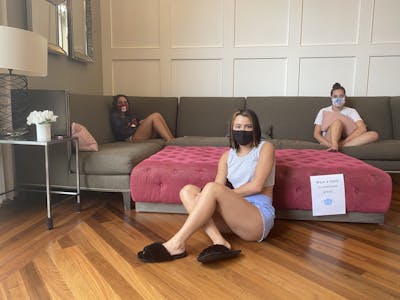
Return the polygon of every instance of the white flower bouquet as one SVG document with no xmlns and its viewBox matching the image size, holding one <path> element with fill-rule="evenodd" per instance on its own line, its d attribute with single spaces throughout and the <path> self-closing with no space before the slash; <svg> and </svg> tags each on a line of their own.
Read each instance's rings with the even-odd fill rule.
<svg viewBox="0 0 400 300">
<path fill-rule="evenodd" d="M 38 111 L 34 110 L 36 111 L 32 111 L 27 118 L 27 123 L 28 125 L 37 124 L 45 124 L 53 122 L 56 122 L 56 120 L 58 116 L 54 115 L 52 111 L 46 110 L 42 111 Z"/>
</svg>

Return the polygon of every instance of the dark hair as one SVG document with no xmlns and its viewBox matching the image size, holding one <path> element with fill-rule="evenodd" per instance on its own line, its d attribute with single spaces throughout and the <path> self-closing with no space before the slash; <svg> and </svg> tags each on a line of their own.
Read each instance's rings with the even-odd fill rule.
<svg viewBox="0 0 400 300">
<path fill-rule="evenodd" d="M 124 97 L 127 101 L 129 101 L 127 96 L 123 94 L 118 94 L 114 96 L 113 97 L 112 105 L 111 112 L 111 113 L 115 113 L 119 112 L 117 105 L 118 105 L 118 100 L 120 97 Z M 127 113 L 129 113 L 130 106 L 128 106 L 128 109 Z"/>
<path fill-rule="evenodd" d="M 230 147 L 234 149 L 238 149 L 240 145 L 236 143 L 233 138 L 233 127 L 234 121 L 238 115 L 243 116 L 249 118 L 252 123 L 253 127 L 253 137 L 252 146 L 256 148 L 259 144 L 261 139 L 261 130 L 258 118 L 255 112 L 249 109 L 243 109 L 234 113 L 231 119 L 230 126 Z"/>
<path fill-rule="evenodd" d="M 343 91 L 346 96 L 346 91 L 344 87 L 340 85 L 342 84 L 339 83 L 335 83 L 332 87 L 331 92 L 331 96 L 332 96 L 334 91 L 339 89 L 343 90 Z"/>
</svg>

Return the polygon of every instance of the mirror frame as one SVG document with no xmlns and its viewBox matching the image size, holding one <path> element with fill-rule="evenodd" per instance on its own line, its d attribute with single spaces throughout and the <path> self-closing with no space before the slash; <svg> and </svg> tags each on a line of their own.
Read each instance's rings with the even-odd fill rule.
<svg viewBox="0 0 400 300">
<path fill-rule="evenodd" d="M 92 25 L 92 19 L 91 0 L 68 0 L 69 18 L 69 54 L 72 59 L 77 60 L 83 62 L 93 62 L 93 48 Z M 73 39 L 76 37 L 83 37 L 83 39 L 78 42 Z M 74 25 L 78 19 L 80 22 L 79 27 Z M 79 16 L 83 16 L 84 20 L 79 20 Z M 83 8 L 83 12 L 81 11 L 77 12 L 77 9 L 80 9 Z M 77 47 L 80 43 L 82 47 Z"/>
<path fill-rule="evenodd" d="M 34 12 L 36 10 L 36 6 L 39 1 L 44 1 L 54 6 L 56 21 L 54 25 L 54 29 L 56 34 L 56 43 L 48 42 L 48 47 L 49 53 L 52 53 L 62 55 L 68 55 L 68 29 L 68 16 L 69 14 L 68 9 L 67 0 L 26 0 L 27 10 L 27 17 L 28 29 L 34 32 L 41 34 L 37 29 L 39 21 L 34 18 L 38 18 Z M 45 36 L 48 40 L 49 40 L 49 36 Z"/>
</svg>

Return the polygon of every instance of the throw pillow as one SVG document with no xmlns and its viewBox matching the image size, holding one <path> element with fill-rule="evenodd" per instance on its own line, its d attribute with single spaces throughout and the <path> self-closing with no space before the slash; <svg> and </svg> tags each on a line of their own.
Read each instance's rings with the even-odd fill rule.
<svg viewBox="0 0 400 300">
<path fill-rule="evenodd" d="M 79 150 L 82 151 L 98 151 L 98 144 L 91 134 L 89 132 L 86 127 L 78 123 L 74 122 L 71 124 L 72 134 L 73 137 L 77 137 L 79 141 Z"/>
<path fill-rule="evenodd" d="M 350 135 L 357 127 L 355 123 L 351 118 L 344 115 L 339 112 L 335 112 L 325 111 L 323 113 L 323 120 L 321 126 L 321 130 L 326 132 L 331 125 L 331 124 L 339 118 L 342 122 L 344 126 L 344 131 L 346 136 Z"/>
</svg>

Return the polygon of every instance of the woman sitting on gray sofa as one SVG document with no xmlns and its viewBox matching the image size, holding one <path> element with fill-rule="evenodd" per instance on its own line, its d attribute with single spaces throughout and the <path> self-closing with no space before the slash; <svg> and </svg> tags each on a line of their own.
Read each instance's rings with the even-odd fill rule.
<svg viewBox="0 0 400 300">
<path fill-rule="evenodd" d="M 142 120 L 137 120 L 136 116 L 130 113 L 129 105 L 127 96 L 120 94 L 113 97 L 112 108 L 110 119 L 111 127 L 116 140 L 119 141 L 127 141 L 134 142 L 146 140 L 154 137 L 158 134 L 167 141 L 170 141 L 174 138 L 166 122 L 160 113 L 155 112 Z"/>
<path fill-rule="evenodd" d="M 354 146 L 362 145 L 376 141 L 379 137 L 377 132 L 373 131 L 368 131 L 364 122 L 358 113 L 355 109 L 344 106 L 346 97 L 346 93 L 345 88 L 338 83 L 335 83 L 332 88 L 331 93 L 331 97 L 332 105 L 321 109 L 318 114 L 315 120 L 314 137 L 320 144 L 328 147 L 327 151 L 338 151 L 339 147 Z"/>
</svg>

